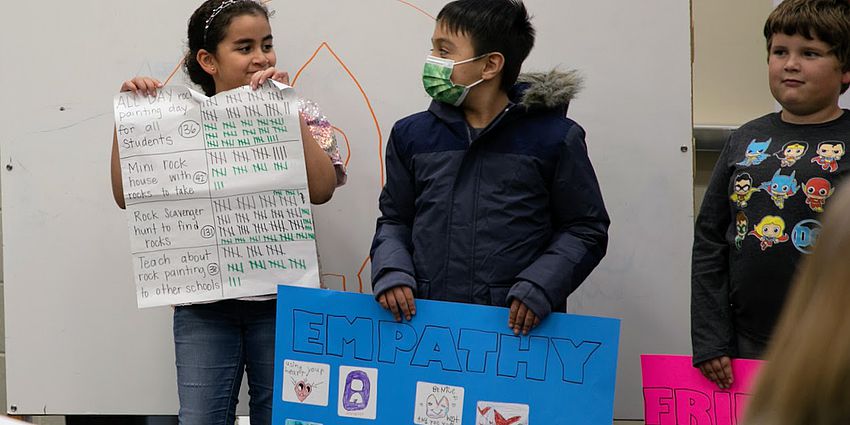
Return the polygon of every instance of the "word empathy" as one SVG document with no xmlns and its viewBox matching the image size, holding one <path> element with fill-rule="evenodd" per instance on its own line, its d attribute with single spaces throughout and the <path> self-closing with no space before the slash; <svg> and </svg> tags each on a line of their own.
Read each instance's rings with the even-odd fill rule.
<svg viewBox="0 0 850 425">
<path fill-rule="evenodd" d="M 498 376 L 515 378 L 519 376 L 520 364 L 525 364 L 525 379 L 541 381 L 547 380 L 549 357 L 555 355 L 561 366 L 559 378 L 564 382 L 580 384 L 584 382 L 586 364 L 600 346 L 599 342 L 540 336 L 523 338 L 509 334 L 471 329 L 453 329 L 437 326 L 425 326 L 420 332 L 410 324 L 376 320 L 365 317 L 352 318 L 294 309 L 292 316 L 293 330 L 291 342 L 293 353 L 323 355 L 342 357 L 347 349 L 353 351 L 353 357 L 358 360 L 394 364 L 401 362 L 412 367 L 426 368 L 437 365 L 442 371 L 464 373 L 491 373 Z"/>
<path fill-rule="evenodd" d="M 354 424 L 349 418 L 368 419 L 377 425 L 413 424 L 418 425 L 506 425 L 555 424 L 610 425 L 612 421 L 619 324 L 618 320 L 554 313 L 526 336 L 516 336 L 505 326 L 509 311 L 504 308 L 425 300 L 417 300 L 417 315 L 410 321 L 398 322 L 369 295 L 280 286 L 278 292 L 275 373 L 274 423 L 284 423 L 288 419 L 324 424 Z"/>
</svg>

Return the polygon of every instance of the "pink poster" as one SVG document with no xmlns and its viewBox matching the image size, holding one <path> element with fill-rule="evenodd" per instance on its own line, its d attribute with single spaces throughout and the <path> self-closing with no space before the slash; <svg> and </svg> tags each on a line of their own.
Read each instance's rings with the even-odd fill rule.
<svg viewBox="0 0 850 425">
<path fill-rule="evenodd" d="M 698 369 L 692 366 L 691 356 L 669 355 L 641 355 L 641 361 L 646 425 L 739 425 L 744 419 L 743 411 L 751 395 L 752 385 L 762 361 L 736 359 L 732 361 L 734 383 L 730 389 L 721 389 L 702 375 Z"/>
</svg>

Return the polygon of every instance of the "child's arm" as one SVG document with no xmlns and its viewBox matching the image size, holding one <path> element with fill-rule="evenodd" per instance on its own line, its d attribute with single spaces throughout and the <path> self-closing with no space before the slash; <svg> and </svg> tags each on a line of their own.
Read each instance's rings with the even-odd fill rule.
<svg viewBox="0 0 850 425">
<path fill-rule="evenodd" d="M 125 203 L 123 189 L 122 177 L 116 128 L 113 128 L 113 139 L 111 157 L 111 183 L 114 200 L 121 209 L 125 209 Z M 156 96 L 157 90 L 163 86 L 158 80 L 148 77 L 134 77 L 134 78 L 123 82 L 119 92 L 125 92 L 132 91 L 138 96 Z"/>
<path fill-rule="evenodd" d="M 327 154 L 315 140 L 303 116 L 299 116 L 307 173 L 308 185 L 311 203 L 316 204 L 322 204 L 330 200 L 336 187 L 337 177 L 333 164 Z"/>
<path fill-rule="evenodd" d="M 311 204 L 322 204 L 330 200 L 337 185 L 337 175 L 335 167 L 326 153 L 315 140 L 303 115 L 299 115 L 300 127 L 305 157 L 305 161 Z M 290 84 L 288 73 L 271 67 L 255 73 L 250 80 L 249 85 L 252 89 L 256 90 L 265 83 L 268 78 L 287 85 Z"/>
<path fill-rule="evenodd" d="M 704 375 L 722 387 L 732 385 L 731 364 L 729 358 L 735 336 L 729 296 L 729 245 L 726 239 L 726 233 L 731 223 L 731 215 L 728 188 L 732 170 L 728 165 L 728 142 L 716 164 L 704 197 L 695 227 L 692 259 L 691 298 L 691 330 L 694 364 L 700 368 Z"/>
<path fill-rule="evenodd" d="M 403 316 L 409 320 L 415 313 L 415 304 L 413 296 L 416 289 L 415 273 L 411 254 L 412 250 L 412 225 L 415 211 L 414 202 L 415 189 L 413 175 L 398 153 L 398 144 L 392 131 L 386 149 L 386 158 L 387 180 L 380 196 L 379 203 L 381 214 L 377 221 L 376 230 L 371 249 L 373 294 L 383 307 L 393 312 L 397 321 Z"/>
<path fill-rule="evenodd" d="M 126 209 L 123 191 L 122 175 L 119 154 L 116 129 L 113 129 L 113 139 L 111 157 L 111 183 L 113 196 L 116 203 L 121 209 Z"/>
<path fill-rule="evenodd" d="M 569 131 L 562 144 L 559 161 L 550 188 L 550 197 L 553 226 L 553 235 L 543 254 L 516 276 L 516 282 L 508 293 L 509 304 L 519 301 L 535 315 L 534 319 L 544 319 L 551 311 L 553 306 L 562 304 L 568 295 L 578 287 L 605 255 L 608 241 L 607 232 L 610 221 L 604 205 L 597 179 L 587 154 L 583 129 L 576 124 Z M 523 321 L 528 322 L 527 315 Z"/>
</svg>

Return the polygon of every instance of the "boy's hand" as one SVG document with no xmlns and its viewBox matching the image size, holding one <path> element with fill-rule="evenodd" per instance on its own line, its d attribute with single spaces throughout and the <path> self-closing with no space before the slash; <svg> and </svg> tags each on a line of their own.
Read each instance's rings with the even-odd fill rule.
<svg viewBox="0 0 850 425">
<path fill-rule="evenodd" d="M 124 92 L 133 91 L 136 95 L 157 96 L 157 89 L 163 87 L 161 82 L 155 79 L 148 77 L 139 76 L 123 82 L 120 91 Z"/>
<path fill-rule="evenodd" d="M 722 389 L 726 389 L 730 388 L 734 381 L 733 377 L 730 357 L 726 356 L 722 356 L 720 357 L 708 360 L 699 364 L 698 367 L 704 376 L 716 384 Z"/>
<path fill-rule="evenodd" d="M 382 307 L 391 311 L 396 321 L 400 323 L 402 313 L 406 320 L 410 321 L 412 317 L 416 313 L 415 308 L 415 303 L 412 289 L 404 285 L 400 285 L 388 289 L 379 295 L 378 300 Z"/>
<path fill-rule="evenodd" d="M 278 70 L 273 67 L 271 67 L 264 70 L 256 72 L 252 77 L 250 83 L 251 88 L 255 90 L 259 88 L 268 78 L 284 84 L 289 85 L 289 74 L 286 72 Z"/>
<path fill-rule="evenodd" d="M 516 336 L 521 332 L 526 336 L 530 330 L 539 325 L 540 320 L 533 311 L 528 308 L 525 304 L 514 297 L 510 307 L 509 321 L 508 325 L 513 331 Z"/>
</svg>

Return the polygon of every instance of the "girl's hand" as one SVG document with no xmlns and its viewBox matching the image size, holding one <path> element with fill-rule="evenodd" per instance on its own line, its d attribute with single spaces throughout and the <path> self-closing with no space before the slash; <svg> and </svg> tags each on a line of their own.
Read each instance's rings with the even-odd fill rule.
<svg viewBox="0 0 850 425">
<path fill-rule="evenodd" d="M 163 87 L 163 84 L 159 81 L 150 77 L 138 76 L 123 82 L 120 91 L 122 92 L 133 91 L 136 95 L 157 96 L 157 89 Z"/>
<path fill-rule="evenodd" d="M 284 84 L 289 85 L 289 74 L 286 72 L 278 70 L 273 67 L 255 73 L 252 77 L 250 83 L 251 88 L 255 90 L 265 83 L 268 78 Z"/>
</svg>

